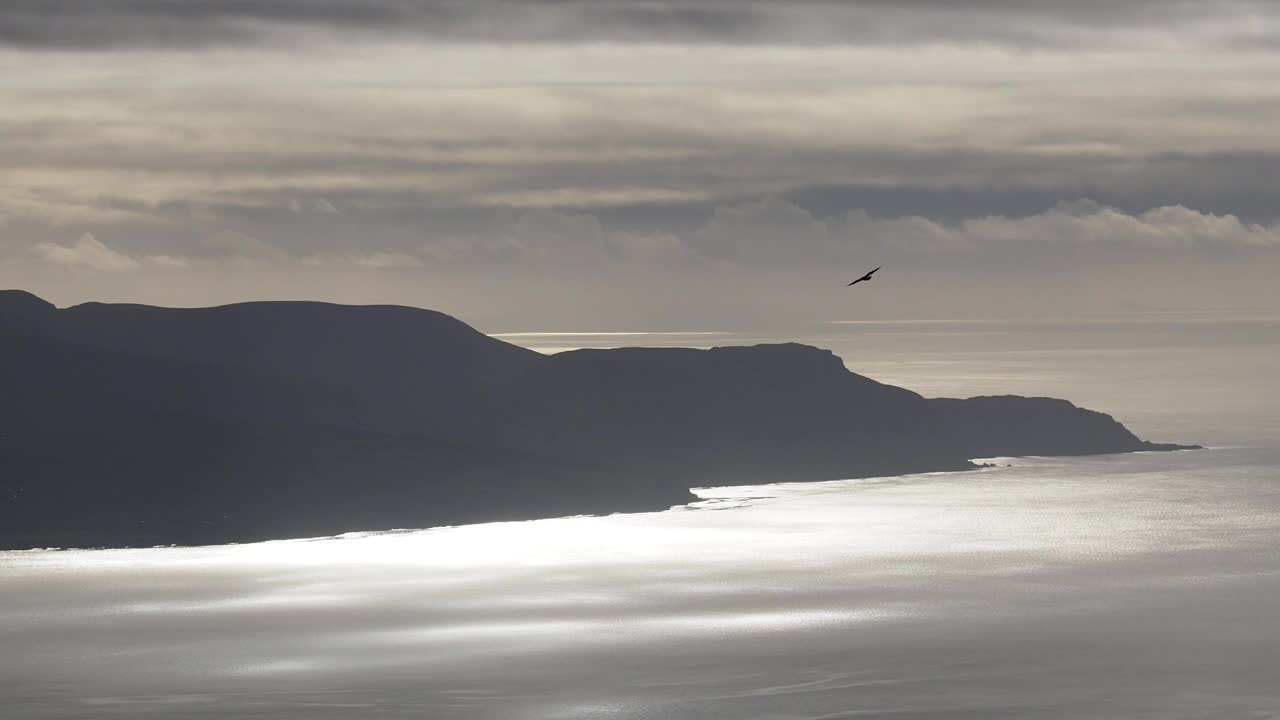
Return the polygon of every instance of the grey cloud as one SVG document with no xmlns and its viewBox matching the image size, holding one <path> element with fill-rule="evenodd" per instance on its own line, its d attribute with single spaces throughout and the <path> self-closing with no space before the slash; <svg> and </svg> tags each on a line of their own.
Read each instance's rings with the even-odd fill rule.
<svg viewBox="0 0 1280 720">
<path fill-rule="evenodd" d="M 1134 215 L 1087 200 L 1061 204 L 1043 213 L 1020 217 L 992 216 L 970 218 L 954 224 L 943 224 L 923 217 L 875 218 L 861 210 L 849 214 L 845 228 L 851 240 L 859 246 L 900 255 L 943 254 L 954 257 L 958 254 L 994 255 L 1053 262 L 1063 255 L 1099 254 L 1139 257 L 1153 253 L 1243 252 L 1280 249 L 1280 224 L 1265 225 L 1242 222 L 1237 216 L 1202 212 L 1179 205 L 1153 208 Z"/>
<path fill-rule="evenodd" d="M 810 264 L 861 257 L 926 259 L 942 265 L 966 257 L 987 263 L 993 256 L 1028 264 L 1055 262 L 1064 255 L 1099 255 L 1103 257 L 1139 257 L 1152 254 L 1188 254 L 1280 250 L 1280 224 L 1247 223 L 1232 214 L 1217 215 L 1178 205 L 1157 207 L 1133 214 L 1088 200 L 1062 203 L 1044 212 L 1022 216 L 984 215 L 950 223 L 919 216 L 880 217 L 859 208 L 843 218 L 822 220 L 791 203 L 776 199 L 718 208 L 703 229 L 692 234 L 691 247 L 698 252 L 717 258 L 772 265 L 783 263 Z"/>
<path fill-rule="evenodd" d="M 6 0 L 0 4 L 0 43 L 21 47 L 76 48 L 148 47 L 173 48 L 207 45 L 241 45 L 268 40 L 272 29 L 293 26 L 322 26 L 358 28 L 393 28 L 411 19 L 426 22 L 445 19 L 449 5 L 441 3 L 383 2 L 345 2 L 338 0 L 287 0 L 279 3 L 268 0 L 225 0 L 217 2 L 192 2 L 184 0 Z"/>
<path fill-rule="evenodd" d="M 336 214 L 339 212 L 335 206 L 325 198 L 321 197 L 306 201 L 296 198 L 292 198 L 287 202 L 287 206 L 290 211 L 295 214 L 313 213 L 332 214 Z"/>
<path fill-rule="evenodd" d="M 571 269 L 614 263 L 658 266 L 699 262 L 700 258 L 679 235 L 668 231 L 652 230 L 639 232 L 609 227 L 593 214 L 561 212 L 547 209 L 517 211 L 503 207 L 472 226 L 467 233 L 432 233 L 418 250 L 428 263 L 439 265 L 460 264 L 482 267 L 495 265 Z"/>
<path fill-rule="evenodd" d="M 494 252 L 505 258 L 511 258 L 528 263 L 578 263 L 593 264 L 603 259 L 607 253 L 605 231 L 598 218 L 588 215 L 568 214 L 542 209 L 516 214 L 504 211 L 498 213 L 496 226 L 484 236 L 472 239 L 473 243 L 490 243 L 484 250 Z"/>
<path fill-rule="evenodd" d="M 32 251 L 44 261 L 56 265 L 105 272 L 118 272 L 138 270 L 145 267 L 164 269 L 177 269 L 187 267 L 189 263 L 186 259 L 165 255 L 133 256 L 108 246 L 90 233 L 86 233 L 74 244 L 61 244 L 53 242 L 42 242 L 32 246 Z"/>
<path fill-rule="evenodd" d="M 7 0 L 0 4 L 0 45 L 43 48 L 185 48 L 196 46 L 280 43 L 282 34 L 341 31 L 441 42 L 669 42 L 824 43 L 996 42 L 1022 46 L 1110 44 L 1124 45 L 1134 33 L 1180 32 L 1205 28 L 1221 43 L 1246 41 L 1260 47 L 1275 41 L 1275 4 L 1264 1 L 1221 3 L 1152 0 L 1061 2 L 888 0 L 767 2 L 760 0 L 411 0 L 224 0 L 216 3 L 175 0 Z"/>
<path fill-rule="evenodd" d="M 877 216 L 915 215 L 948 222 L 985 214 L 1016 216 L 1040 213 L 1064 198 L 1089 197 L 1131 213 L 1177 204 L 1266 224 L 1280 213 L 1280 134 L 1257 120 L 1276 109 L 1276 76 L 1248 63 L 1189 85 L 1172 71 L 1149 77 L 1141 94 L 1129 92 L 1143 63 L 1095 69 L 1079 77 L 1050 74 L 1034 86 L 994 86 L 981 72 L 964 82 L 797 87 L 510 87 L 451 90 L 415 87 L 411 78 L 376 89 L 324 86 L 328 65 L 292 81 L 237 84 L 228 77 L 156 91 L 129 86 L 140 65 L 130 57 L 102 63 L 124 77 L 101 82 L 87 101 L 76 85 L 79 75 L 52 75 L 49 90 L 0 89 L 0 149 L 8 191 L 0 197 L 0 214 L 86 231 L 103 227 L 224 222 L 252 236 L 287 237 L 289 247 L 338 252 L 346 237 L 396 235 L 398 247 L 410 248 L 458 214 L 481 218 L 496 207 L 541 208 L 598 216 L 611 227 L 641 234 L 685 232 L 717 209 L 778 196 L 825 220 L 864 207 Z M 806 53 L 815 67 L 851 61 L 842 54 Z M 684 63 L 714 62 L 716 51 L 682 55 Z M 520 57 L 496 49 L 480 66 Z M 437 56 L 409 54 L 426 65 Z M 652 59 L 637 49 L 635 64 Z"/>
<path fill-rule="evenodd" d="M 222 232 L 203 239 L 206 253 L 195 255 L 110 244 L 89 233 L 76 242 L 40 241 L 29 250 L 47 264 L 104 272 L 199 269 L 233 264 L 283 268 L 304 267 L 356 270 L 410 270 L 424 268 L 516 269 L 561 272 L 607 267 L 671 266 L 694 269 L 711 264 L 801 268 L 866 261 L 908 260 L 915 266 L 942 268 L 958 261 L 1019 263 L 1024 268 L 1056 265 L 1063 257 L 1128 258 L 1227 256 L 1280 250 L 1280 224 L 1247 223 L 1230 214 L 1216 215 L 1178 205 L 1158 207 L 1132 214 L 1088 200 L 1064 203 L 1039 214 L 1019 216 L 991 215 L 947 223 L 919 216 L 883 217 L 858 209 L 841 218 L 821 219 L 794 204 L 776 197 L 714 209 L 699 228 L 678 232 L 636 232 L 610 227 L 595 216 L 540 209 L 525 211 L 498 210 L 469 234 L 431 234 L 409 248 L 367 241 L 324 249 L 296 249 L 292 252 L 242 233 Z"/>
<path fill-rule="evenodd" d="M 246 256 L 217 244 L 243 235 L 261 245 L 247 256 L 368 267 L 394 265 L 411 256 L 425 263 L 520 266 L 630 262 L 811 262 L 848 255 L 850 245 L 880 237 L 884 252 L 993 246 L 995 229 L 1028 237 L 1027 248 L 1083 248 L 1109 245 L 1036 239 L 1087 236 L 1098 228 L 1137 240 L 1156 229 L 1198 251 L 1272 246 L 1265 242 L 1216 242 L 1217 230 L 1184 231 L 1143 216 L 1152 208 L 1185 206 L 1204 216 L 1235 216 L 1246 241 L 1280 220 L 1280 135 L 1257 120 L 1276 108 L 1275 62 L 1246 57 L 1147 55 L 1093 62 L 1090 54 L 1028 62 L 1010 74 L 1008 57 L 984 66 L 985 51 L 850 51 L 621 48 L 590 49 L 374 49 L 356 72 L 333 58 L 303 68 L 294 58 L 273 55 L 259 76 L 240 74 L 268 54 L 244 53 L 254 61 L 200 76 L 206 58 L 184 58 L 139 85 L 151 59 L 121 55 L 103 59 L 87 74 L 77 56 L 0 55 L 9 68 L 31 67 L 30 82 L 0 71 L 0 153 L 7 192 L 0 194 L 0 210 L 24 257 L 35 242 L 66 248 L 85 231 L 130 258 Z M 717 78 L 784 60 L 805 77 L 867 61 L 906 68 L 916 56 L 930 55 L 943 78 L 848 78 L 816 83 L 682 83 L 684 73 L 720 63 Z M 1033 218 L 1085 196 L 1139 221 L 1110 227 L 1105 219 L 1053 218 L 975 229 L 974 217 Z M 417 67 L 449 66 L 484 76 L 461 88 L 419 81 Z M 521 59 L 565 69 L 563 85 L 524 76 L 505 86 L 499 82 Z M 623 64 L 599 77 L 573 64 L 581 54 Z M 849 212 L 862 208 L 877 224 L 846 233 Z M 494 220 L 499 207 L 512 207 L 507 220 Z M 383 71 L 412 66 L 407 76 Z"/>
<path fill-rule="evenodd" d="M 918 216 L 885 216 L 867 212 L 822 219 L 778 198 L 734 204 L 702 216 L 699 226 L 675 232 L 623 230 L 593 215 L 542 210 L 488 213 L 487 221 L 472 220 L 468 233 L 421 232 L 411 243 L 379 231 L 350 234 L 318 245 L 265 232 L 260 238 L 232 232 L 197 240 L 176 227 L 167 244 L 119 228 L 94 232 L 98 245 L 76 241 L 73 233 L 36 241 L 19 222 L 0 233 L 0 285 L 35 290 L 61 304 L 98 300 L 205 306 L 249 299 L 321 299 L 339 302 L 408 304 L 444 310 L 491 329 L 525 330 L 646 328 L 699 330 L 738 324 L 750 328 L 831 318 L 843 308 L 862 317 L 945 317 L 989 313 L 1079 313 L 1127 307 L 1185 307 L 1187 300 L 1223 307 L 1277 308 L 1273 281 L 1280 266 L 1280 224 L 1257 224 L 1174 205 L 1131 214 L 1085 201 L 1030 215 L 977 217 L 945 222 Z M 853 297 L 842 291 L 851 271 L 882 264 L 892 280 Z M 452 238 L 452 255 L 437 252 L 445 239 Z M 750 218 L 768 227 L 751 234 Z M 706 245 L 707 235 L 718 232 L 715 245 Z M 1187 293 L 1189 285 L 1213 291 Z M 797 243 L 807 233 L 816 243 Z"/>
<path fill-rule="evenodd" d="M 86 234 L 79 241 L 72 245 L 63 245 L 46 242 L 39 243 L 32 247 L 33 252 L 49 263 L 112 272 L 137 269 L 141 264 L 133 258 L 110 248 L 99 241 L 91 234 Z"/>
<path fill-rule="evenodd" d="M 423 261 L 417 256 L 404 253 L 373 252 L 368 254 L 324 255 L 314 255 L 302 259 L 302 265 L 313 266 L 360 268 L 376 270 L 399 270 L 419 268 L 423 267 Z"/>
<path fill-rule="evenodd" d="M 766 198 L 760 201 L 716 208 L 705 226 L 694 234 L 696 250 L 711 257 L 770 263 L 811 262 L 831 256 L 838 249 L 831 230 L 827 224 L 794 204 L 777 198 Z"/>
<path fill-rule="evenodd" d="M 333 168 L 301 151 L 262 157 L 261 167 L 245 175 L 222 170 L 215 184 L 199 172 L 208 168 L 200 154 L 191 155 L 184 170 L 171 158 L 149 167 L 143 148 L 130 171 L 103 169 L 89 174 L 71 165 L 65 171 L 9 169 L 14 180 L 59 184 L 0 197 L 0 214 L 59 227 L 118 227 L 141 235 L 160 232 L 171 236 L 190 226 L 228 225 L 250 235 L 272 238 L 295 251 L 339 251 L 356 238 L 388 242 L 401 249 L 415 247 L 427 235 L 474 236 L 492 231 L 486 220 L 496 206 L 511 205 L 598 217 L 611 229 L 641 234 L 686 233 L 713 216 L 717 221 L 700 237 L 708 255 L 739 245 L 735 237 L 761 236 L 784 212 L 760 218 L 760 196 L 777 196 L 821 221 L 841 217 L 852 209 L 864 208 L 877 217 L 918 216 L 946 224 L 985 214 L 1015 217 L 1039 214 L 1065 198 L 1090 197 L 1130 214 L 1178 204 L 1263 225 L 1277 220 L 1280 195 L 1270 179 L 1280 172 L 1280 156 L 1261 154 L 1156 155 L 1140 160 L 1103 160 L 1086 154 L 1045 157 L 1013 150 L 982 153 L 956 149 L 928 151 L 834 148 L 823 154 L 727 143 L 706 148 L 704 157 L 624 162 L 554 162 L 473 167 L 452 185 L 432 186 L 442 172 L 432 161 L 392 160 L 384 170 L 378 157 L 333 158 Z M 792 242 L 821 246 L 821 232 L 800 228 L 791 234 Z M 644 185 L 667 194 L 654 196 L 627 190 Z M 557 252 L 545 242 L 525 239 L 550 253 Z M 758 253 L 777 252 L 766 244 Z"/>
</svg>

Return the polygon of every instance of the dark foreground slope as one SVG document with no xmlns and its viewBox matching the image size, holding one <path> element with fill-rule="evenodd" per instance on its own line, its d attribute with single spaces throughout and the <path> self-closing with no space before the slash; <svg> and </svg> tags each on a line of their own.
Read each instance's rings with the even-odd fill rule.
<svg viewBox="0 0 1280 720">
<path fill-rule="evenodd" d="M 689 486 L 839 478 L 969 468 L 968 458 L 1001 455 L 1091 454 L 1174 448 L 1144 443 L 1111 418 L 1055 399 L 1012 397 L 934 400 L 848 372 L 828 351 L 792 344 L 698 350 L 640 349 L 571 352 L 548 357 L 494 340 L 443 314 L 400 307 L 351 307 L 312 303 L 257 303 L 193 310 L 93 304 L 60 310 L 27 293 L 0 292 L 0 548 L 210 543 L 574 514 L 661 509 L 690 500 Z"/>
</svg>

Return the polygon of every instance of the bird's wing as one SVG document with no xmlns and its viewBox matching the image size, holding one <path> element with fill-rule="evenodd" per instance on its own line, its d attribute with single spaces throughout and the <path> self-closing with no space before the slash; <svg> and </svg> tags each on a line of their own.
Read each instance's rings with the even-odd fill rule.
<svg viewBox="0 0 1280 720">
<path fill-rule="evenodd" d="M 880 270 L 884 266 L 880 266 L 861 277 L 848 284 L 849 287 L 863 281 L 870 280 L 875 273 Z"/>
</svg>

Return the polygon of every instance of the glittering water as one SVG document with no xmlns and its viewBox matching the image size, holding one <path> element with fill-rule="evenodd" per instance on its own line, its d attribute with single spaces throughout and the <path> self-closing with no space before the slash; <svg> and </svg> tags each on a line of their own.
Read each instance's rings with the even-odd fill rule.
<svg viewBox="0 0 1280 720">
<path fill-rule="evenodd" d="M 1280 434 L 1272 434 L 1280 393 L 1268 373 L 1250 369 L 1279 357 L 1274 325 L 1252 323 L 1229 342 L 1196 343 L 1196 332 L 1222 333 L 1219 327 L 1180 329 L 1163 344 L 1142 327 L 1077 333 L 1078 347 L 1062 339 L 1073 330 L 1033 328 L 1062 343 L 1058 353 L 1014 330 L 944 350 L 933 330 L 824 326 L 813 330 L 867 375 L 947 394 L 985 383 L 1024 393 L 1024 384 L 1107 409 L 1153 439 L 1212 442 L 1213 450 L 1072 459 L 1001 459 L 982 472 L 700 491 L 703 502 L 664 513 L 500 524 L 227 547 L 0 553 L 0 698 L 5 718 L 754 718 L 1127 718 L 1280 717 Z"/>
</svg>

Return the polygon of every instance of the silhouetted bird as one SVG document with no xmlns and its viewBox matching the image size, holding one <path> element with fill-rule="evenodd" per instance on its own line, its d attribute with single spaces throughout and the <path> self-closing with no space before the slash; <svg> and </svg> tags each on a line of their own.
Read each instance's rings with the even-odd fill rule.
<svg viewBox="0 0 1280 720">
<path fill-rule="evenodd" d="M 867 273 L 863 276 L 855 280 L 848 284 L 848 286 L 852 286 L 859 283 L 864 281 L 868 281 L 872 280 L 872 276 L 881 269 L 881 266 Z"/>
</svg>

